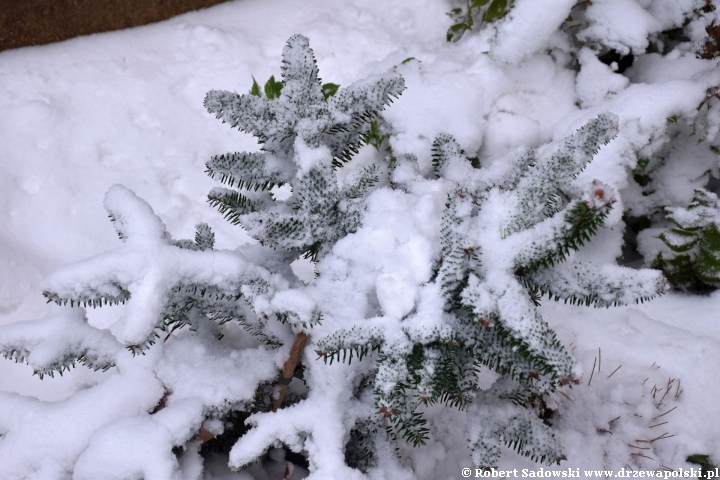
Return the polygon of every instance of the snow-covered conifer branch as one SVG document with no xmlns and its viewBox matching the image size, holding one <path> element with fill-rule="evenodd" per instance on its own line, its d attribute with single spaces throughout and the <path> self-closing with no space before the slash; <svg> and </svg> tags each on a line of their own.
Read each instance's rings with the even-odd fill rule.
<svg viewBox="0 0 720 480">
<path fill-rule="evenodd" d="M 53 376 L 55 372 L 62 373 L 80 363 L 95 370 L 107 370 L 115 365 L 115 356 L 123 347 L 109 331 L 98 329 L 88 324 L 83 310 L 78 308 L 61 311 L 46 319 L 18 323 L 0 327 L 0 352 L 4 357 L 15 361 L 28 363 L 40 378 L 46 375 Z"/>
<path fill-rule="evenodd" d="M 546 218 L 559 210 L 562 205 L 557 195 L 572 195 L 571 183 L 592 159 L 602 145 L 607 144 L 618 132 L 618 118 L 611 114 L 602 114 L 582 127 L 574 134 L 563 140 L 561 146 L 554 146 L 536 154 L 536 158 L 523 173 L 517 187 L 516 203 L 513 214 L 504 228 L 504 236 L 522 230 L 537 222 L 537 218 Z"/>
<path fill-rule="evenodd" d="M 261 199 L 253 201 L 241 193 L 236 191 L 220 187 L 215 187 L 208 193 L 208 203 L 212 206 L 217 208 L 224 218 L 233 224 L 237 225 L 241 222 L 240 217 L 249 213 L 257 211 L 261 208 L 259 204 L 263 203 Z"/>
<path fill-rule="evenodd" d="M 205 223 L 196 225 L 196 232 L 194 241 L 187 239 L 176 240 L 171 243 L 181 248 L 193 250 L 211 250 L 214 248 L 215 240 L 214 234 L 209 226 Z"/>
<path fill-rule="evenodd" d="M 473 461 L 479 468 L 497 468 L 501 453 L 500 447 L 504 445 L 533 460 L 542 463 L 558 463 L 565 458 L 563 447 L 547 425 L 525 408 L 502 400 L 509 395 L 507 381 L 500 381 L 489 390 L 479 393 L 469 411 L 468 435 Z"/>
<path fill-rule="evenodd" d="M 516 260 L 516 265 L 521 274 L 527 271 L 535 271 L 542 268 L 547 268 L 564 261 L 572 252 L 576 251 L 591 239 L 602 225 L 610 210 L 610 204 L 601 205 L 600 208 L 591 208 L 587 203 L 575 201 L 543 222 L 536 224 L 528 233 L 535 237 L 532 241 L 525 245 L 518 254 Z"/>
<path fill-rule="evenodd" d="M 272 169 L 268 152 L 237 152 L 213 156 L 206 166 L 206 172 L 211 178 L 216 179 L 230 187 L 251 190 L 265 190 L 283 184 L 291 179 L 287 170 Z"/>
<path fill-rule="evenodd" d="M 540 292 L 556 300 L 562 300 L 568 303 L 590 306 L 605 307 L 625 305 L 647 301 L 664 292 L 667 287 L 667 281 L 660 271 L 647 269 L 640 270 L 614 265 L 601 265 L 585 262 L 577 262 L 570 264 L 561 264 L 529 274 L 526 281 Z"/>
<path fill-rule="evenodd" d="M 171 323 L 186 324 L 185 312 L 194 309 L 208 315 L 226 318 L 237 316 L 233 312 L 243 309 L 237 302 L 254 303 L 257 297 L 271 298 L 278 287 L 285 288 L 286 283 L 263 269 L 248 263 L 239 254 L 208 249 L 190 248 L 172 240 L 166 232 L 165 227 L 146 202 L 127 189 L 116 185 L 109 190 L 105 203 L 116 228 L 121 233 L 125 244 L 117 249 L 60 269 L 47 279 L 45 285 L 46 297 L 60 304 L 86 304 L 93 306 L 121 301 L 129 301 L 129 312 L 123 329 L 119 330 L 119 339 L 127 346 L 141 349 L 152 343 L 157 335 L 155 329 L 164 329 Z M 199 236 L 205 247 L 210 247 L 210 231 L 205 227 L 199 227 Z M 265 286 L 263 291 L 243 290 L 243 286 L 258 281 Z M 215 267 L 209 270 L 208 263 Z"/>
</svg>

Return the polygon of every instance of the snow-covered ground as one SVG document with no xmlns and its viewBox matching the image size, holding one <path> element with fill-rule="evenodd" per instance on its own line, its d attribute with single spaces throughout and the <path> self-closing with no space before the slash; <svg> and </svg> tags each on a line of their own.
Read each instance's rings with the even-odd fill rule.
<svg viewBox="0 0 720 480">
<path fill-rule="evenodd" d="M 253 75 L 259 82 L 278 74 L 281 51 L 288 37 L 297 32 L 309 37 L 324 81 L 342 85 L 395 67 L 406 79 L 407 90 L 385 114 L 397 132 L 391 141 L 396 152 L 416 152 L 422 165 L 429 165 L 431 140 L 440 132 L 451 132 L 467 152 L 477 151 L 483 166 L 520 145 L 536 146 L 564 136 L 604 109 L 618 114 L 630 132 L 602 152 L 591 173 L 622 189 L 626 172 L 620 162 L 610 160 L 615 145 L 652 137 L 652 130 L 671 113 L 689 108 L 717 75 L 717 63 L 696 61 L 691 54 L 665 60 L 649 55 L 638 62 L 646 68 L 628 73 L 637 84 L 630 87 L 602 64 L 582 80 L 566 63 L 561 46 L 550 53 L 523 53 L 521 62 L 508 65 L 488 54 L 488 35 L 473 33 L 458 43 L 445 43 L 449 3 L 437 0 L 305 0 L 238 0 L 153 25 L 0 53 L 0 313 L 0 325 L 47 316 L 56 308 L 44 302 L 39 282 L 58 267 L 116 247 L 118 239 L 103 207 L 103 196 L 111 185 L 121 183 L 149 202 L 176 238 L 192 238 L 195 224 L 206 221 L 216 233 L 218 248 L 233 248 L 249 239 L 206 204 L 206 194 L 215 183 L 203 174 L 205 161 L 218 152 L 256 150 L 255 140 L 224 127 L 203 108 L 203 98 L 210 89 L 249 90 Z M 541 312 L 584 369 L 583 384 L 573 387 L 570 399 L 557 395 L 559 417 L 555 427 L 568 452 L 561 468 L 620 468 L 619 459 L 644 450 L 631 449 L 634 441 L 673 434 L 654 443 L 646 468 L 690 466 L 683 461 L 688 454 L 703 453 L 720 460 L 720 383 L 716 372 L 720 361 L 720 292 L 704 297 L 671 293 L 643 305 L 605 309 L 572 307 L 545 301 Z M 461 467 L 472 467 L 462 412 L 433 406 L 430 425 L 436 438 L 425 447 L 401 451 L 422 479 L 459 479 Z M 39 380 L 28 366 L 0 360 L 0 389 L 54 402 L 96 383 L 104 374 L 78 368 L 61 378 Z M 581 256 L 612 261 L 620 254 L 622 231 L 617 223 L 604 231 Z M 678 408 L 657 421 L 661 426 L 630 420 L 616 433 L 602 432 L 616 416 L 639 414 L 645 420 L 673 408 Z M 122 313 L 122 308 L 89 310 L 90 321 L 97 326 L 108 325 Z M 506 450 L 502 468 L 535 468 L 539 466 Z M 660 407 L 655 406 L 665 391 L 653 395 L 652 387 L 665 388 L 671 378 L 673 390 Z M 518 46 L 502 44 L 497 52 L 532 49 L 532 38 Z M 246 478 L 245 474 L 217 473 L 207 469 L 207 478 Z M 580 63 L 591 64 L 596 59 L 581 56 Z M 592 367 L 601 355 L 600 371 Z"/>
</svg>

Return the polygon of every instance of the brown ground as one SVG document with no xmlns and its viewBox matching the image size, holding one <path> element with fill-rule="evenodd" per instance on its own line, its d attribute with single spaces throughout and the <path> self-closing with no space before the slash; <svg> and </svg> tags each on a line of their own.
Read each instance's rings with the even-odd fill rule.
<svg viewBox="0 0 720 480">
<path fill-rule="evenodd" d="M 76 36 L 131 27 L 164 20 L 179 14 L 221 3 L 227 0 L 0 0 L 0 51 L 23 46 L 45 44 L 71 38 Z"/>
</svg>

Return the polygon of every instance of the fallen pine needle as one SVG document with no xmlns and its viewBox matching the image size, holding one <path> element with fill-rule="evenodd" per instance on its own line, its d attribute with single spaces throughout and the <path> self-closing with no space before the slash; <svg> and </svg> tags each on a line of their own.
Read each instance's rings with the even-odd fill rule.
<svg viewBox="0 0 720 480">
<path fill-rule="evenodd" d="M 653 418 L 653 420 L 657 419 L 672 412 L 673 411 L 678 407 L 676 406 L 666 412 Z"/>
<path fill-rule="evenodd" d="M 655 460 L 653 458 L 645 455 L 641 453 L 631 453 L 631 455 L 636 456 L 647 458 L 651 460 Z"/>
<path fill-rule="evenodd" d="M 569 400 L 571 403 L 575 404 L 574 398 L 573 400 L 569 395 L 564 392 L 560 391 L 559 393 Z"/>
<path fill-rule="evenodd" d="M 588 386 L 590 386 L 593 376 L 595 368 L 597 361 L 597 357 L 595 357 L 593 367 L 590 378 L 588 384 Z"/>
</svg>

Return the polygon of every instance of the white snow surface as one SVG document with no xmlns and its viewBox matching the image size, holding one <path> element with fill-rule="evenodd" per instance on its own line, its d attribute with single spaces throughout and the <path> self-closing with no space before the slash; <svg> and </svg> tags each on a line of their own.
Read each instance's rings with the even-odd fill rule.
<svg viewBox="0 0 720 480">
<path fill-rule="evenodd" d="M 579 34 L 589 42 L 579 55 L 580 72 L 573 71 L 567 43 L 555 32 L 576 2 L 517 0 L 517 10 L 498 26 L 446 44 L 450 2 L 435 0 L 306 0 L 301 6 L 290 0 L 237 0 L 152 25 L 0 53 L 0 145 L 0 325 L 46 317 L 92 329 L 93 345 L 113 345 L 115 366 L 103 374 L 79 367 L 58 378 L 39 380 L 32 371 L 55 359 L 51 343 L 32 351 L 30 366 L 0 361 L 0 478 L 9 480 L 126 479 L 238 480 L 270 478 L 271 464 L 233 473 L 220 464 L 240 466 L 266 450 L 274 437 L 316 456 L 310 475 L 319 470 L 333 478 L 364 478 L 344 464 L 340 431 L 361 415 L 343 364 L 325 365 L 306 349 L 307 376 L 323 389 L 310 392 L 309 400 L 274 414 L 255 414 L 248 422 L 256 426 L 227 457 L 200 468 L 194 446 L 178 462 L 166 447 L 191 441 L 209 408 L 250 402 L 255 392 L 247 386 L 274 378 L 288 350 L 211 351 L 188 331 L 152 346 L 145 357 L 133 357 L 118 345 L 139 342 L 151 331 L 159 306 L 152 302 L 88 310 L 86 323 L 80 309 L 63 317 L 41 295 L 50 286 L 67 286 L 63 272 L 82 272 L 83 262 L 52 272 L 76 261 L 124 256 L 125 266 L 113 274 L 136 278 L 132 293 L 153 300 L 166 285 L 158 278 L 182 278 L 201 271 L 200 252 L 173 250 L 160 242 L 166 230 L 176 238 L 192 238 L 195 224 L 207 222 L 216 233 L 217 249 L 233 249 L 250 239 L 204 202 L 208 191 L 217 184 L 201 173 L 211 154 L 258 149 L 253 139 L 223 126 L 202 108 L 207 90 L 248 91 L 254 78 L 277 77 L 284 40 L 297 32 L 309 37 L 324 82 L 344 85 L 393 68 L 405 78 L 407 91 L 383 114 L 396 131 L 390 140 L 395 153 L 416 153 L 419 172 L 408 163 L 399 165 L 394 178 L 422 184 L 419 174 L 431 171 L 430 145 L 437 133 L 448 132 L 485 167 L 501 169 L 504 155 L 563 138 L 602 112 L 619 116 L 619 133 L 579 177 L 579 184 L 601 181 L 618 198 L 606 227 L 577 257 L 612 262 L 619 253 L 623 199 L 650 210 L 656 197 L 644 200 L 627 179 L 638 158 L 658 152 L 667 143 L 668 117 L 693 118 L 708 88 L 720 85 L 718 61 L 698 60 L 690 51 L 644 55 L 650 34 L 678 25 L 696 2 L 689 0 L 594 0 L 586 13 L 590 26 Z M 643 305 L 605 309 L 571 307 L 545 300 L 541 312 L 579 363 L 581 384 L 552 399 L 560 414 L 554 430 L 566 449 L 567 461 L 544 469 L 617 469 L 636 460 L 647 470 L 663 465 L 688 468 L 686 455 L 704 452 L 720 462 L 720 441 L 717 366 L 720 362 L 720 293 L 702 297 L 671 293 Z M 442 304 L 431 278 L 446 191 L 429 181 L 416 193 L 380 188 L 371 194 L 364 228 L 340 241 L 318 268 L 321 276 L 301 294 L 289 290 L 272 301 L 310 316 L 321 303 L 326 315 L 318 336 L 361 319 L 366 326 L 399 329 L 400 319 L 412 314 L 414 339 L 441 324 Z M 460 469 L 473 467 L 466 435 L 467 413 L 436 406 L 427 409 L 432 440 L 420 449 L 402 445 L 402 462 L 383 457 L 369 477 L 436 479 L 460 478 Z M 677 204 L 707 168 L 718 169 L 716 156 L 675 172 L 667 167 L 668 198 Z M 152 220 L 150 204 L 160 219 L 130 226 L 122 245 L 103 207 L 103 195 L 108 209 L 121 211 L 134 191 L 142 199 L 128 215 Z M 598 61 L 589 49 L 598 41 L 623 53 L 638 53 L 634 66 L 622 75 Z M 215 253 L 217 279 L 247 268 L 243 255 L 227 250 Z M 666 431 L 675 436 L 653 443 L 649 460 L 637 459 L 628 443 Z M 537 469 L 541 466 L 506 449 L 500 467 Z M 665 388 L 672 378 L 672 399 L 659 403 L 650 389 Z M 300 154 L 307 169 L 328 152 L 306 150 Z M 367 146 L 347 168 L 358 168 L 376 154 Z M 675 407 L 664 426 L 650 429 L 657 417 Z M 132 249 L 134 241 L 153 248 L 140 255 Z M 149 416 L 168 390 L 167 407 Z M 618 415 L 616 434 L 602 433 Z M 298 467 L 291 479 L 308 473 Z M 125 318 L 145 319 L 128 325 Z M 28 340 L 43 345 L 39 335 Z M 238 371 L 243 377 L 227 382 Z"/>
</svg>

